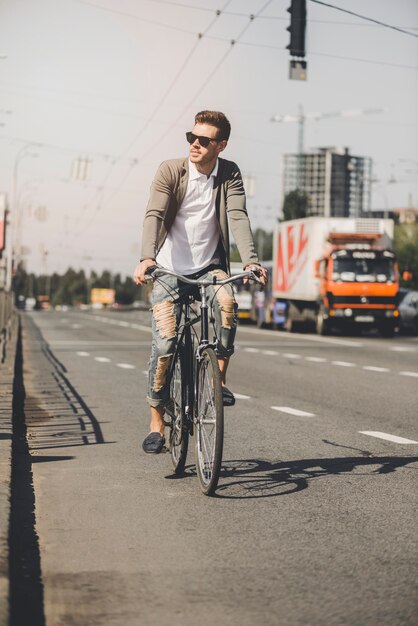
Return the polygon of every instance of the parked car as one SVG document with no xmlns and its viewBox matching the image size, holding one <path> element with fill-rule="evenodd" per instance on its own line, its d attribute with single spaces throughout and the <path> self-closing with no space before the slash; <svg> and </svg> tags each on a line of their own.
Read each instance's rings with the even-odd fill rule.
<svg viewBox="0 0 418 626">
<path fill-rule="evenodd" d="M 399 304 L 400 322 L 400 332 L 413 332 L 414 334 L 418 334 L 418 291 L 411 290 L 407 293 Z"/>
</svg>

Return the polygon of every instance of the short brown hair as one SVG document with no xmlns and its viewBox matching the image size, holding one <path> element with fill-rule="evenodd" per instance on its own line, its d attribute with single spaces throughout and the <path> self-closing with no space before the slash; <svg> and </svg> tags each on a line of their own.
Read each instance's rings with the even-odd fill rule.
<svg viewBox="0 0 418 626">
<path fill-rule="evenodd" d="M 206 124 L 211 125 L 217 128 L 219 132 L 217 139 L 220 140 L 228 140 L 230 135 L 231 129 L 230 123 L 226 117 L 222 112 L 214 111 L 209 111 L 205 110 L 200 112 L 195 115 L 195 123 Z"/>
</svg>

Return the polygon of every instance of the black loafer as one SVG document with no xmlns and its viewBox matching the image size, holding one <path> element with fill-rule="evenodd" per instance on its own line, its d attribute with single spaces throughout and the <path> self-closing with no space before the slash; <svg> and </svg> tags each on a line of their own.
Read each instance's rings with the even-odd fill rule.
<svg viewBox="0 0 418 626">
<path fill-rule="evenodd" d="M 157 432 L 151 432 L 144 440 L 142 446 L 145 453 L 152 454 L 159 454 L 162 450 L 165 444 L 165 440 L 164 436 Z"/>
<path fill-rule="evenodd" d="M 233 406 L 235 403 L 235 397 L 231 391 L 227 388 L 226 387 L 222 387 L 222 391 L 223 403 L 224 406 Z"/>
</svg>

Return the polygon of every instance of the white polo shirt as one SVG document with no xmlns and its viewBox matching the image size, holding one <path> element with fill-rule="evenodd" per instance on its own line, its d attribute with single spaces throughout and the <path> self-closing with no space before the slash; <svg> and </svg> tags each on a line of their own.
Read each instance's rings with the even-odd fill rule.
<svg viewBox="0 0 418 626">
<path fill-rule="evenodd" d="M 215 255 L 220 235 L 218 223 L 216 217 L 213 193 L 214 180 L 218 171 L 218 160 L 209 178 L 204 174 L 199 173 L 194 164 L 189 159 L 189 178 L 185 196 L 174 221 L 163 245 L 156 258 L 158 264 L 179 274 L 192 274 L 204 268 L 210 264 Z"/>
</svg>

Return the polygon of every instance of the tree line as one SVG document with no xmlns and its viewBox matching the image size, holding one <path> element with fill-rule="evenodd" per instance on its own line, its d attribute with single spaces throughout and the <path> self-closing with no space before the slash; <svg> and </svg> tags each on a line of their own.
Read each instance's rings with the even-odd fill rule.
<svg viewBox="0 0 418 626">
<path fill-rule="evenodd" d="M 115 289 L 115 300 L 118 304 L 125 305 L 131 304 L 136 300 L 144 299 L 144 288 L 137 286 L 131 277 L 122 278 L 121 274 L 113 274 L 107 269 L 100 274 L 93 271 L 88 274 L 83 270 L 75 270 L 70 268 L 63 274 L 54 273 L 50 275 L 37 275 L 26 271 L 21 265 L 14 276 L 14 290 L 17 304 L 23 298 L 43 296 L 48 296 L 52 306 L 61 305 L 73 305 L 88 304 L 90 300 L 90 293 L 92 288 L 108 288 Z"/>
</svg>

